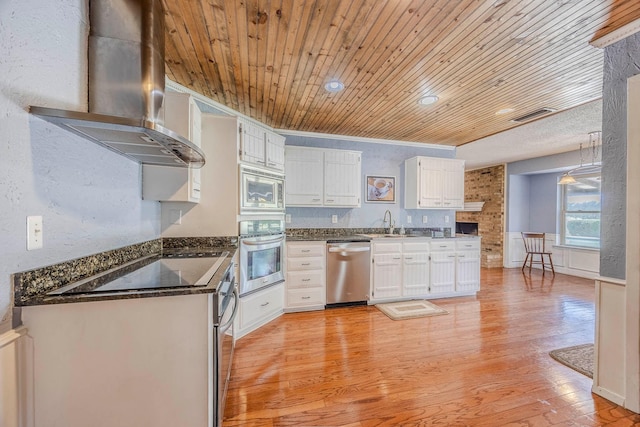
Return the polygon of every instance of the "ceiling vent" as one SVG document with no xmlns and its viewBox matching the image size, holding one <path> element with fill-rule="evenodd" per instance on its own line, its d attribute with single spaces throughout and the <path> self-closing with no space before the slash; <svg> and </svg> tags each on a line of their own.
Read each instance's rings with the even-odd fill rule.
<svg viewBox="0 0 640 427">
<path fill-rule="evenodd" d="M 522 123 L 526 122 L 557 111 L 556 109 L 548 108 L 542 108 L 540 109 L 532 112 L 522 116 L 512 119 L 511 118 L 511 122 Z"/>
</svg>

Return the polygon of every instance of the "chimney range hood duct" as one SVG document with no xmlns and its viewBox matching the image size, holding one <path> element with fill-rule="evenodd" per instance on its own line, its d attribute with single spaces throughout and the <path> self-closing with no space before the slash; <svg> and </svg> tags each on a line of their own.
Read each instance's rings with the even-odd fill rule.
<svg viewBox="0 0 640 427">
<path fill-rule="evenodd" d="M 164 98 L 165 80 L 164 55 L 164 13 L 161 0 L 90 0 L 89 73 L 89 113 L 31 106 L 30 113 L 143 164 L 199 168 L 205 163 L 204 155 L 199 147 L 171 130 L 164 128 L 158 114 Z"/>
</svg>

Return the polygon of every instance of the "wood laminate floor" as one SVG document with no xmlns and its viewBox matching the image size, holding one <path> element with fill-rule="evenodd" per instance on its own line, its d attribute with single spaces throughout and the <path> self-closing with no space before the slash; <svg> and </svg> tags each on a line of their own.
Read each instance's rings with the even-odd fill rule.
<svg viewBox="0 0 640 427">
<path fill-rule="evenodd" d="M 476 296 L 431 300 L 449 311 L 448 315 L 393 321 L 373 306 L 338 308 L 321 311 L 286 314 L 238 341 L 226 405 L 225 426 L 450 426 L 625 426 L 640 425 L 639 416 L 591 393 L 592 380 L 553 360 L 547 353 L 552 349 L 594 342 L 594 281 L 564 275 L 543 275 L 538 271 L 524 276 L 519 269 L 482 269 L 482 290 Z"/>
</svg>

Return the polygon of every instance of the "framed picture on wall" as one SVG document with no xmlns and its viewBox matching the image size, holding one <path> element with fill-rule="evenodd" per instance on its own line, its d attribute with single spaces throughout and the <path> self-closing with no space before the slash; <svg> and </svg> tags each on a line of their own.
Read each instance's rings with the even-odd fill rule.
<svg viewBox="0 0 640 427">
<path fill-rule="evenodd" d="M 366 186 L 367 184 L 366 193 L 366 202 L 395 203 L 396 199 L 396 182 L 395 177 L 389 176 L 368 175 L 366 178 Z"/>
</svg>

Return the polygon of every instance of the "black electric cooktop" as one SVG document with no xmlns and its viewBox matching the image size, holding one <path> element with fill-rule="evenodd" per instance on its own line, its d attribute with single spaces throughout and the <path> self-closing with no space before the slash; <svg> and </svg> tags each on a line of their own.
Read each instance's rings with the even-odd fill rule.
<svg viewBox="0 0 640 427">
<path fill-rule="evenodd" d="M 135 291 L 156 290 L 191 287 L 207 286 L 209 282 L 230 252 L 210 252 L 202 253 L 153 255 L 126 264 L 71 284 L 49 293 L 49 295 L 68 295 L 114 293 L 128 291 Z"/>
</svg>

